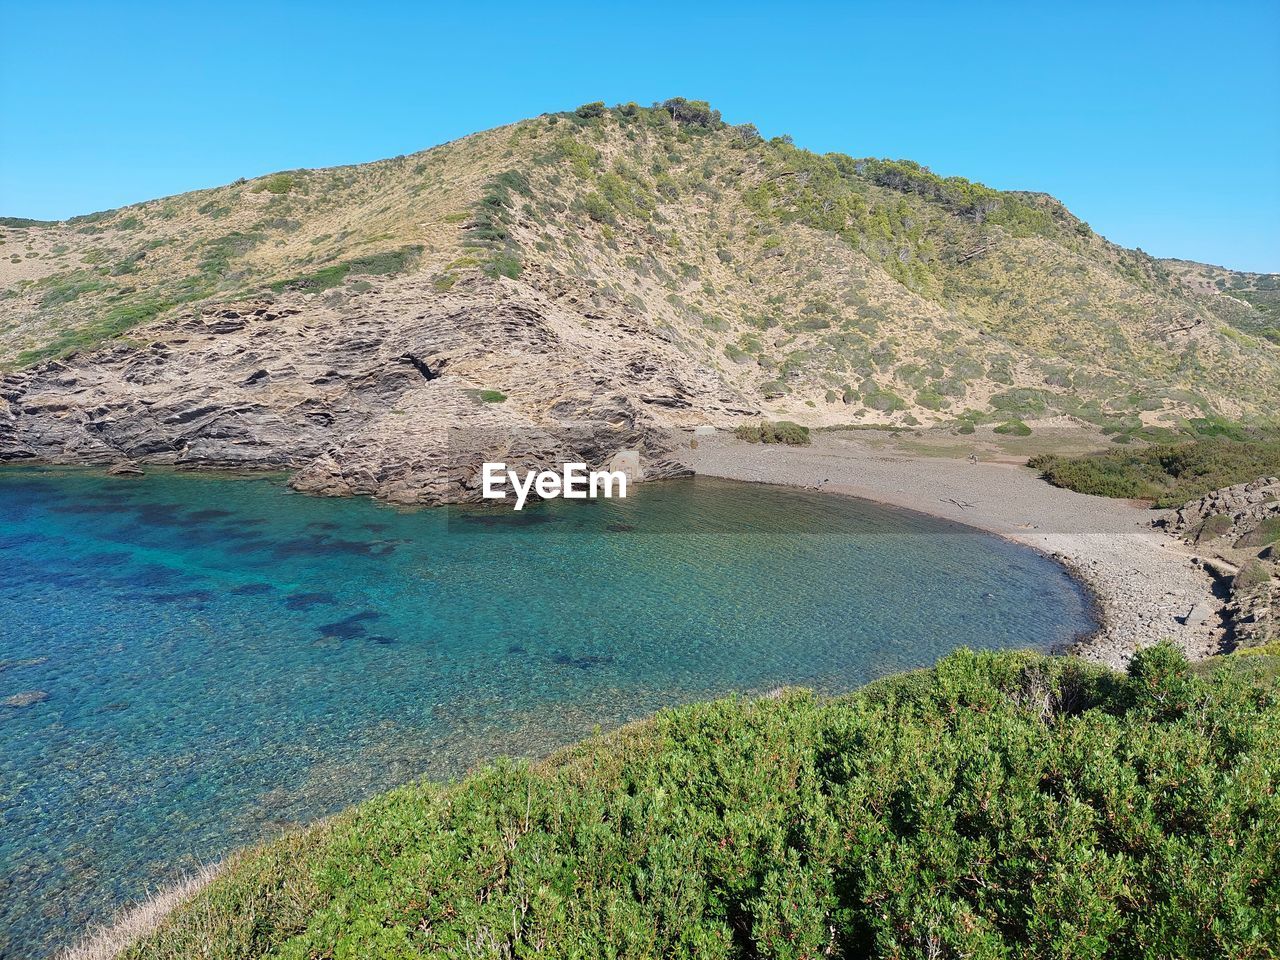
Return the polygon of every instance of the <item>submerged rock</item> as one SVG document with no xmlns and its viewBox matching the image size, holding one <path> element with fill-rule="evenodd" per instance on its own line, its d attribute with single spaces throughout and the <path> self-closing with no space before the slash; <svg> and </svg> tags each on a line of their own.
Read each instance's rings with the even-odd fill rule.
<svg viewBox="0 0 1280 960">
<path fill-rule="evenodd" d="M 49 699 L 51 695 L 47 692 L 42 690 L 35 690 L 31 691 L 25 691 L 14 695 L 7 698 L 2 701 L 4 706 L 16 708 L 23 708 Z"/>
</svg>

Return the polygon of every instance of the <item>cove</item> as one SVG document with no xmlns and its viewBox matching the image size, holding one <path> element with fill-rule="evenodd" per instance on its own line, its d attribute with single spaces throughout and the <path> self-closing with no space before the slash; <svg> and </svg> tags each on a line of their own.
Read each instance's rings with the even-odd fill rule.
<svg viewBox="0 0 1280 960">
<path fill-rule="evenodd" d="M 40 957 L 73 940 L 81 928 L 201 863 L 420 776 L 446 779 L 495 754 L 540 756 L 560 745 L 677 703 L 795 683 L 837 693 L 886 674 L 930 664 L 954 647 L 1048 649 L 1094 627 L 1089 600 L 1060 567 L 1035 552 L 936 518 L 834 496 L 697 478 L 636 487 L 625 500 L 532 502 L 518 515 L 508 508 L 400 511 L 365 500 L 323 500 L 295 494 L 281 480 L 154 472 L 143 479 L 109 478 L 92 471 L 26 467 L 0 469 L 0 702 L 0 752 L 0 957 Z"/>
</svg>

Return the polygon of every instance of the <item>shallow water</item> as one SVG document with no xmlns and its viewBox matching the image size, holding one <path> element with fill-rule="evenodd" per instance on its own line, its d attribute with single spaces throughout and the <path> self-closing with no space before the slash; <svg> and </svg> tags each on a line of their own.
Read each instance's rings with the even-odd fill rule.
<svg viewBox="0 0 1280 960">
<path fill-rule="evenodd" d="M 35 957 L 71 940 L 78 929 L 201 862 L 421 775 L 449 777 L 496 753 L 534 754 L 672 704 L 792 682 L 840 692 L 878 676 L 930 663 L 953 648 L 1049 647 L 1092 626 L 1087 599 L 1058 566 L 1029 550 L 928 517 L 838 497 L 700 479 L 647 486 L 625 501 L 545 504 L 524 513 L 399 511 L 364 500 L 322 500 L 291 493 L 280 479 L 154 474 L 144 479 L 114 479 L 81 470 L 0 469 L 0 699 L 40 691 L 48 698 L 22 706 L 0 706 L 0 958 Z"/>
</svg>

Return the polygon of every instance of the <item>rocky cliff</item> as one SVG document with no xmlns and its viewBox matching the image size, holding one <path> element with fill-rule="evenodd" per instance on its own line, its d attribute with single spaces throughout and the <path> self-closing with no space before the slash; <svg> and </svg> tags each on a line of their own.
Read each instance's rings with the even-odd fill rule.
<svg viewBox="0 0 1280 960">
<path fill-rule="evenodd" d="M 93 352 L 45 362 L 0 380 L 0 459 L 108 464 L 121 461 L 201 467 L 293 469 L 297 488 L 327 495 L 369 494 L 395 502 L 449 502 L 475 498 L 481 461 L 494 458 L 527 465 L 578 460 L 603 466 L 621 449 L 640 449 L 648 478 L 675 473 L 665 426 L 682 421 L 685 412 L 728 417 L 749 411 L 737 397 L 662 340 L 621 319 L 584 327 L 577 313 L 508 280 L 472 276 L 443 294 L 411 275 L 371 286 L 337 308 L 292 294 L 187 311 L 148 326 L 145 343 L 131 338 Z"/>
<path fill-rule="evenodd" d="M 1233 641 L 1240 648 L 1262 647 L 1280 640 L 1280 496 L 1280 477 L 1264 477 L 1257 480 L 1220 489 L 1191 502 L 1157 521 L 1159 525 L 1226 562 L 1212 564 L 1228 582 L 1230 595 L 1224 612 L 1232 625 Z"/>
</svg>

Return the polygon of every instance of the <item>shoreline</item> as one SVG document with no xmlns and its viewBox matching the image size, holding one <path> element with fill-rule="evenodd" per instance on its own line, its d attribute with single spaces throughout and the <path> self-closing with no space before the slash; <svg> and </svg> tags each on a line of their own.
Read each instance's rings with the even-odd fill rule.
<svg viewBox="0 0 1280 960">
<path fill-rule="evenodd" d="M 1108 631 L 1108 623 L 1106 610 L 1098 583 L 1071 559 L 1061 554 L 1051 552 L 1033 542 L 919 506 L 907 506 L 842 489 L 840 485 L 811 486 L 774 480 L 759 480 L 706 472 L 695 475 L 734 482 L 814 492 L 864 501 L 880 507 L 915 513 L 966 528 L 977 535 L 995 537 L 1023 549 L 1030 550 L 1061 567 L 1082 595 L 1094 624 L 1093 630 L 1078 632 L 1073 640 L 1058 644 L 1045 652 L 1054 656 L 1081 656 L 1091 642 Z"/>
<path fill-rule="evenodd" d="M 685 437 L 686 445 L 674 451 L 671 458 L 703 476 L 847 496 L 932 516 L 1036 550 L 1061 565 L 1084 592 L 1098 621 L 1097 629 L 1056 650 L 1122 670 L 1135 651 L 1165 638 L 1174 641 L 1194 661 L 1226 651 L 1228 632 L 1226 615 L 1209 559 L 1151 525 L 1158 512 L 1131 502 L 1075 493 L 1046 483 L 1018 457 L 994 456 L 973 464 L 956 456 L 939 456 L 910 450 L 860 431 L 818 431 L 808 447 L 746 443 L 722 431 Z M 288 478 L 289 470 L 159 466 L 146 469 L 177 474 L 222 473 L 261 479 Z M 59 469 L 103 469 L 101 464 L 73 464 L 32 460 L 0 463 L 0 467 Z"/>
<path fill-rule="evenodd" d="M 970 462 L 891 449 L 858 435 L 818 433 L 809 447 L 751 444 L 720 434 L 696 437 L 698 446 L 679 451 L 679 458 L 699 475 L 768 484 L 854 497 L 927 514 L 1032 548 L 1059 563 L 1087 592 L 1098 618 L 1099 628 L 1062 651 L 1121 670 L 1136 651 L 1167 637 L 1196 661 L 1223 651 L 1226 635 L 1214 578 L 1195 551 L 1151 526 L 1155 511 L 1128 502 L 1079 494 L 1049 485 L 1024 465 L 1005 459 Z"/>
<path fill-rule="evenodd" d="M 823 433 L 808 448 L 749 444 L 722 434 L 697 437 L 697 447 L 678 451 L 679 459 L 700 475 L 853 497 L 932 516 L 1030 548 L 1060 564 L 1083 591 L 1097 620 L 1097 629 L 1064 648 L 1049 652 L 1074 655 L 1121 670 L 1135 651 L 1167 635 L 1195 660 L 1220 652 L 1224 633 L 1217 612 L 1223 604 L 1213 594 L 1213 578 L 1182 544 L 1149 526 L 1154 512 L 1126 502 L 1077 494 L 1050 486 L 1029 469 L 1008 461 L 969 462 L 884 448 L 861 437 Z M 157 929 L 171 910 L 213 880 L 237 851 L 220 863 L 212 864 L 124 908 L 113 919 L 83 932 L 79 940 L 55 954 L 58 960 L 110 960 L 142 936 Z M 1194 627 L 1176 619 L 1201 604 L 1211 604 L 1214 615 Z M 1166 587 L 1158 601 L 1149 595 Z M 1039 516 L 1039 524 L 1023 516 Z"/>
</svg>

